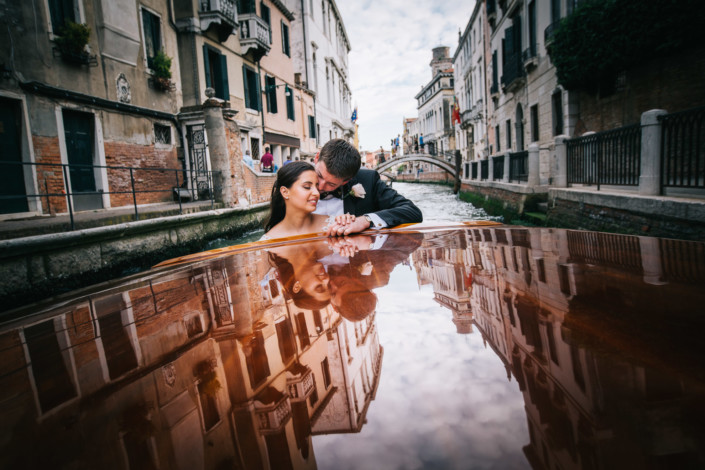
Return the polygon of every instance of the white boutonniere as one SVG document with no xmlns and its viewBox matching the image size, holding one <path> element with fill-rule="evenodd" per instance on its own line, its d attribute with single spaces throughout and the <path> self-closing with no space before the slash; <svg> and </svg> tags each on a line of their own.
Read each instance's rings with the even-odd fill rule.
<svg viewBox="0 0 705 470">
<path fill-rule="evenodd" d="M 359 198 L 364 198 L 366 194 L 366 193 L 361 183 L 356 183 L 358 184 L 353 185 L 351 189 L 348 194 L 348 195 L 353 196 Z"/>
</svg>

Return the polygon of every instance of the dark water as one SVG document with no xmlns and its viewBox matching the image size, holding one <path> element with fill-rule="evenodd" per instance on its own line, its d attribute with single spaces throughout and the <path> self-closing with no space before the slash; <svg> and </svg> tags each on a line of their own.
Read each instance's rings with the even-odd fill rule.
<svg viewBox="0 0 705 470">
<path fill-rule="evenodd" d="M 500 217 L 489 216 L 482 208 L 476 208 L 470 203 L 462 201 L 453 193 L 450 187 L 441 185 L 408 183 L 399 182 L 393 184 L 393 188 L 416 204 L 422 212 L 424 217 L 424 222 L 458 222 L 474 220 L 485 220 L 502 221 Z M 262 229 L 249 232 L 234 240 L 226 239 L 218 239 L 208 242 L 202 249 L 207 250 L 257 241 L 264 234 Z"/>
<path fill-rule="evenodd" d="M 481 226 L 363 238 L 353 256 L 341 256 L 341 247 L 330 241 L 315 241 L 243 252 L 197 255 L 185 264 L 162 267 L 47 304 L 27 306 L 27 317 L 0 326 L 0 468 L 105 468 L 486 469 L 705 468 L 705 347 L 701 338 L 705 323 L 705 243 L 554 229 Z"/>
</svg>

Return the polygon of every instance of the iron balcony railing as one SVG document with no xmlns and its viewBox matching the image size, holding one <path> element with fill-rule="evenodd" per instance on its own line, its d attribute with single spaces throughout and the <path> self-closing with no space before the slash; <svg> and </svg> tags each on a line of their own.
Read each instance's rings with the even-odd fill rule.
<svg viewBox="0 0 705 470">
<path fill-rule="evenodd" d="M 577 184 L 596 185 L 598 190 L 603 185 L 638 186 L 641 168 L 641 126 L 637 124 L 608 131 L 601 132 L 573 139 L 567 140 L 567 171 L 569 184 Z"/>
<path fill-rule="evenodd" d="M 701 189 L 705 188 L 705 107 L 664 115 L 659 118 L 662 126 L 661 152 L 662 176 L 662 187 L 696 188 Z"/>
<path fill-rule="evenodd" d="M 502 87 L 509 87 L 516 80 L 523 77 L 525 74 L 523 65 L 521 52 L 517 51 L 506 58 L 503 69 L 503 73 L 501 79 Z"/>
<path fill-rule="evenodd" d="M 510 160 L 509 165 L 510 169 L 509 176 L 509 181 L 528 182 L 528 151 L 523 151 L 510 153 Z"/>
<path fill-rule="evenodd" d="M 102 208 L 103 195 L 110 196 L 110 207 L 134 206 L 134 220 L 139 220 L 139 205 L 178 201 L 180 214 L 183 210 L 183 201 L 210 200 L 213 209 L 217 187 L 214 184 L 214 176 L 221 172 L 152 167 L 134 167 L 25 162 L 0 162 L 0 171 L 17 175 L 17 178 L 24 178 L 24 167 L 33 166 L 37 175 L 38 190 L 34 193 L 3 191 L 0 195 L 0 204 L 6 207 L 13 205 L 23 205 L 27 207 L 29 201 L 34 200 L 44 213 L 68 213 L 70 217 L 70 229 L 75 230 L 74 213 L 79 211 L 75 208 L 76 201 L 97 200 Z M 108 189 L 96 189 L 96 172 L 101 172 L 107 175 Z M 71 190 L 76 187 L 93 188 L 89 190 Z"/>
</svg>

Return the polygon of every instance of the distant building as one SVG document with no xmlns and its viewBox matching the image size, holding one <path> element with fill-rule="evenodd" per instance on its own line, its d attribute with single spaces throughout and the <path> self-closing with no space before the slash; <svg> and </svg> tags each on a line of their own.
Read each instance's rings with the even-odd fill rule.
<svg viewBox="0 0 705 470">
<path fill-rule="evenodd" d="M 439 154 L 454 148 L 454 133 L 451 121 L 453 104 L 453 75 L 452 60 L 449 56 L 449 47 L 440 46 L 433 49 L 433 56 L 430 66 L 432 70 L 432 78 L 415 97 L 417 101 L 418 117 L 420 124 L 420 135 L 423 139 L 426 153 Z"/>
</svg>

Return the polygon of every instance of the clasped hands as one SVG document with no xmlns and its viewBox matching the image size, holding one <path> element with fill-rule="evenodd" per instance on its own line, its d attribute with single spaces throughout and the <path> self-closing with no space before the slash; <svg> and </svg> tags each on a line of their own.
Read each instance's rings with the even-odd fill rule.
<svg viewBox="0 0 705 470">
<path fill-rule="evenodd" d="M 331 237 L 334 236 L 346 236 L 352 234 L 361 232 L 369 228 L 370 224 L 368 220 L 364 217 L 358 218 L 351 214 L 347 213 L 335 217 L 334 221 L 324 230 L 324 235 Z"/>
</svg>

